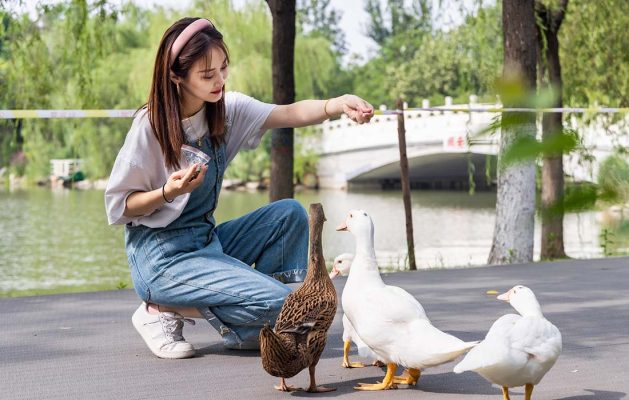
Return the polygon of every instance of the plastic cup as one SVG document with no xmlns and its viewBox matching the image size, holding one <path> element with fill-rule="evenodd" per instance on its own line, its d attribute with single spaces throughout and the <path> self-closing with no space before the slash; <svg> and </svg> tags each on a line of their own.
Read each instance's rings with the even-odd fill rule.
<svg viewBox="0 0 629 400">
<path fill-rule="evenodd" d="M 182 158 L 186 160 L 188 166 L 195 164 L 200 164 L 204 165 L 208 163 L 211 159 L 211 157 L 202 151 L 194 147 L 184 144 L 181 148 Z"/>
</svg>

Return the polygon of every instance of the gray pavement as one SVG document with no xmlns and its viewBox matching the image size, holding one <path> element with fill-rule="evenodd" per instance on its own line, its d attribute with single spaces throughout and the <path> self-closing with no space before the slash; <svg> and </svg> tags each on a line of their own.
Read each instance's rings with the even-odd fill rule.
<svg viewBox="0 0 629 400">
<path fill-rule="evenodd" d="M 4 299 L 0 299 L 0 316 L 2 323 L 0 338 L 0 399 L 272 399 L 298 397 L 339 397 L 357 399 L 501 399 L 500 390 L 472 372 L 457 375 L 452 373 L 453 363 L 424 371 L 417 386 L 384 392 L 359 392 L 352 389 L 357 382 L 374 382 L 382 378 L 384 371 L 375 367 L 348 370 L 341 367 L 342 347 L 341 307 L 331 329 L 327 346 L 317 369 L 317 383 L 338 388 L 335 392 L 315 395 L 304 393 L 279 393 L 272 388 L 277 379 L 266 374 L 262 368 L 258 352 L 223 350 L 219 337 L 204 320 L 185 328 L 184 335 L 198 350 L 198 356 L 187 360 L 160 360 L 152 355 L 132 327 L 130 319 L 139 302 L 133 290 Z M 484 293 L 488 290 L 504 291 L 516 284 L 526 284 L 536 292 L 546 316 L 563 332 L 564 351 L 554 367 L 534 390 L 533 399 L 590 400 L 614 400 L 627 398 L 629 388 L 629 258 L 601 259 L 463 269 L 405 272 L 383 275 L 387 283 L 403 287 L 419 299 L 436 326 L 465 340 L 481 339 L 496 318 L 513 310 L 509 306 Z M 288 381 L 293 385 L 308 386 L 307 370 Z M 512 399 L 523 399 L 523 389 L 512 390 Z M 345 279 L 335 280 L 340 295 Z M 357 360 L 354 347 L 352 355 Z"/>
</svg>

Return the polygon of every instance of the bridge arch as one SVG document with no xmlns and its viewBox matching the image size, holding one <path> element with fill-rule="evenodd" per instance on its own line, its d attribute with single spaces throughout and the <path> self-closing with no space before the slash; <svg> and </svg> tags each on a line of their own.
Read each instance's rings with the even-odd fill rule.
<svg viewBox="0 0 629 400">
<path fill-rule="evenodd" d="M 486 190 L 492 188 L 496 181 L 496 155 L 471 152 L 423 152 L 409 152 L 408 156 L 409 170 L 409 179 L 411 188 L 465 190 L 469 189 L 470 183 L 470 172 L 473 179 L 474 185 L 477 190 Z M 347 173 L 345 177 L 349 187 L 364 187 L 397 188 L 401 186 L 400 178 L 399 155 L 390 159 L 381 159 L 376 163 L 370 163 Z"/>
<path fill-rule="evenodd" d="M 498 152 L 500 132 L 486 134 L 497 114 L 493 112 L 477 113 L 456 112 L 456 107 L 464 110 L 470 106 L 485 108 L 494 108 L 500 105 L 469 104 L 449 107 L 450 111 L 437 112 L 421 110 L 404 110 L 405 120 L 407 152 L 409 162 L 411 187 L 418 188 L 466 189 L 469 185 L 468 159 L 474 167 L 473 179 L 478 190 L 494 186 L 496 173 L 496 156 Z M 320 188 L 342 188 L 366 186 L 395 187 L 400 185 L 397 119 L 392 116 L 378 116 L 368 124 L 355 124 L 345 117 L 334 121 L 327 121 L 322 124 L 322 134 L 315 140 L 308 142 L 318 155 L 317 174 Z M 579 154 L 564 154 L 564 171 L 575 181 L 594 181 L 598 172 L 598 163 L 619 147 L 629 147 L 629 136 L 622 130 L 629 120 L 629 116 L 621 123 L 609 126 L 603 118 L 592 123 L 584 125 L 574 118 L 567 121 L 566 125 L 581 132 L 583 145 L 593 157 L 585 163 Z M 489 164 L 490 178 L 488 183 L 486 171 Z M 541 130 L 536 133 L 541 139 Z M 617 134 L 609 135 L 610 131 Z"/>
</svg>

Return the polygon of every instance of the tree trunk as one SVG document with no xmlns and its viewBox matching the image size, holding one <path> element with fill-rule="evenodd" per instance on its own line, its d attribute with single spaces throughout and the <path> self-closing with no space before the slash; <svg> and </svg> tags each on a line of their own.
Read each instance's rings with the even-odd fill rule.
<svg viewBox="0 0 629 400">
<path fill-rule="evenodd" d="M 295 29 L 296 5 L 295 0 L 267 0 L 273 18 L 272 55 L 272 66 L 273 100 L 275 104 L 289 104 L 295 101 L 294 65 Z M 292 198 L 294 194 L 293 181 L 294 146 L 294 133 L 293 128 L 272 129 L 271 162 L 270 202 L 286 198 Z"/>
<path fill-rule="evenodd" d="M 515 140 L 528 136 L 535 137 L 535 115 L 531 113 L 504 113 L 501 122 L 501 132 L 495 228 L 488 263 L 495 264 L 531 262 L 533 257 L 535 201 L 535 164 L 533 159 L 504 165 L 502 156 Z M 503 78 L 510 81 L 517 79 L 528 94 L 534 92 L 536 84 L 536 67 L 537 63 L 534 0 L 503 0 L 503 33 L 504 55 Z M 524 98 L 512 100 L 505 96 L 504 107 L 517 107 L 526 106 Z"/>
<path fill-rule="evenodd" d="M 15 135 L 16 151 L 22 151 L 24 143 L 24 139 L 22 133 L 23 121 L 22 119 L 18 119 L 15 125 L 16 127 L 15 131 Z"/>
<path fill-rule="evenodd" d="M 563 153 L 559 153 L 543 157 L 541 191 L 541 216 L 542 220 L 541 249 L 541 259 L 566 258 L 563 239 L 564 195 Z M 560 63 L 558 34 L 567 6 L 568 0 L 563 0 L 558 11 L 553 12 L 538 0 L 536 0 L 536 11 L 541 28 L 538 25 L 538 43 L 545 56 L 539 60 L 540 65 L 547 74 L 547 79 L 541 81 L 552 88 L 556 95 L 552 107 L 561 108 L 563 105 L 561 68 Z M 547 140 L 563 133 L 563 113 L 546 113 L 542 118 L 543 139 Z M 543 41 L 545 35 L 546 49 L 543 48 Z"/>
<path fill-rule="evenodd" d="M 400 170 L 401 184 L 403 195 L 403 200 L 405 212 L 405 219 L 407 243 L 407 252 L 409 260 L 409 270 L 417 270 L 415 256 L 411 201 L 410 184 L 408 173 L 409 168 L 408 163 L 407 153 L 406 136 L 403 110 L 405 105 L 400 97 L 396 102 L 396 109 L 403 111 L 397 116 L 398 128 L 398 135 L 400 158 Z"/>
</svg>

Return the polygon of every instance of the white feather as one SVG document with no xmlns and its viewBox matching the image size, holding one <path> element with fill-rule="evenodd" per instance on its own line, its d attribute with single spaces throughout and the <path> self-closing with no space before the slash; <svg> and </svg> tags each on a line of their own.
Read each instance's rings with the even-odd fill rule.
<svg viewBox="0 0 629 400">
<path fill-rule="evenodd" d="M 522 315 L 508 314 L 500 317 L 492 326 L 483 341 L 468 353 L 464 359 L 454 367 L 454 372 L 475 371 L 491 382 L 501 386 L 510 387 L 522 386 L 528 384 L 537 385 L 554 364 L 562 351 L 562 338 L 558 329 L 544 317 L 533 293 L 530 289 L 523 286 L 516 286 L 504 295 L 510 294 L 510 302 Z"/>
<path fill-rule="evenodd" d="M 474 346 L 477 342 L 465 342 L 434 327 L 427 316 L 423 307 L 414 297 L 402 288 L 386 285 L 380 277 L 373 247 L 373 224 L 370 217 L 362 210 L 353 210 L 346 222 L 348 229 L 356 238 L 356 252 L 342 298 L 344 312 L 358 335 L 371 350 L 385 363 L 394 363 L 409 368 L 422 369 L 451 361 Z"/>
</svg>

